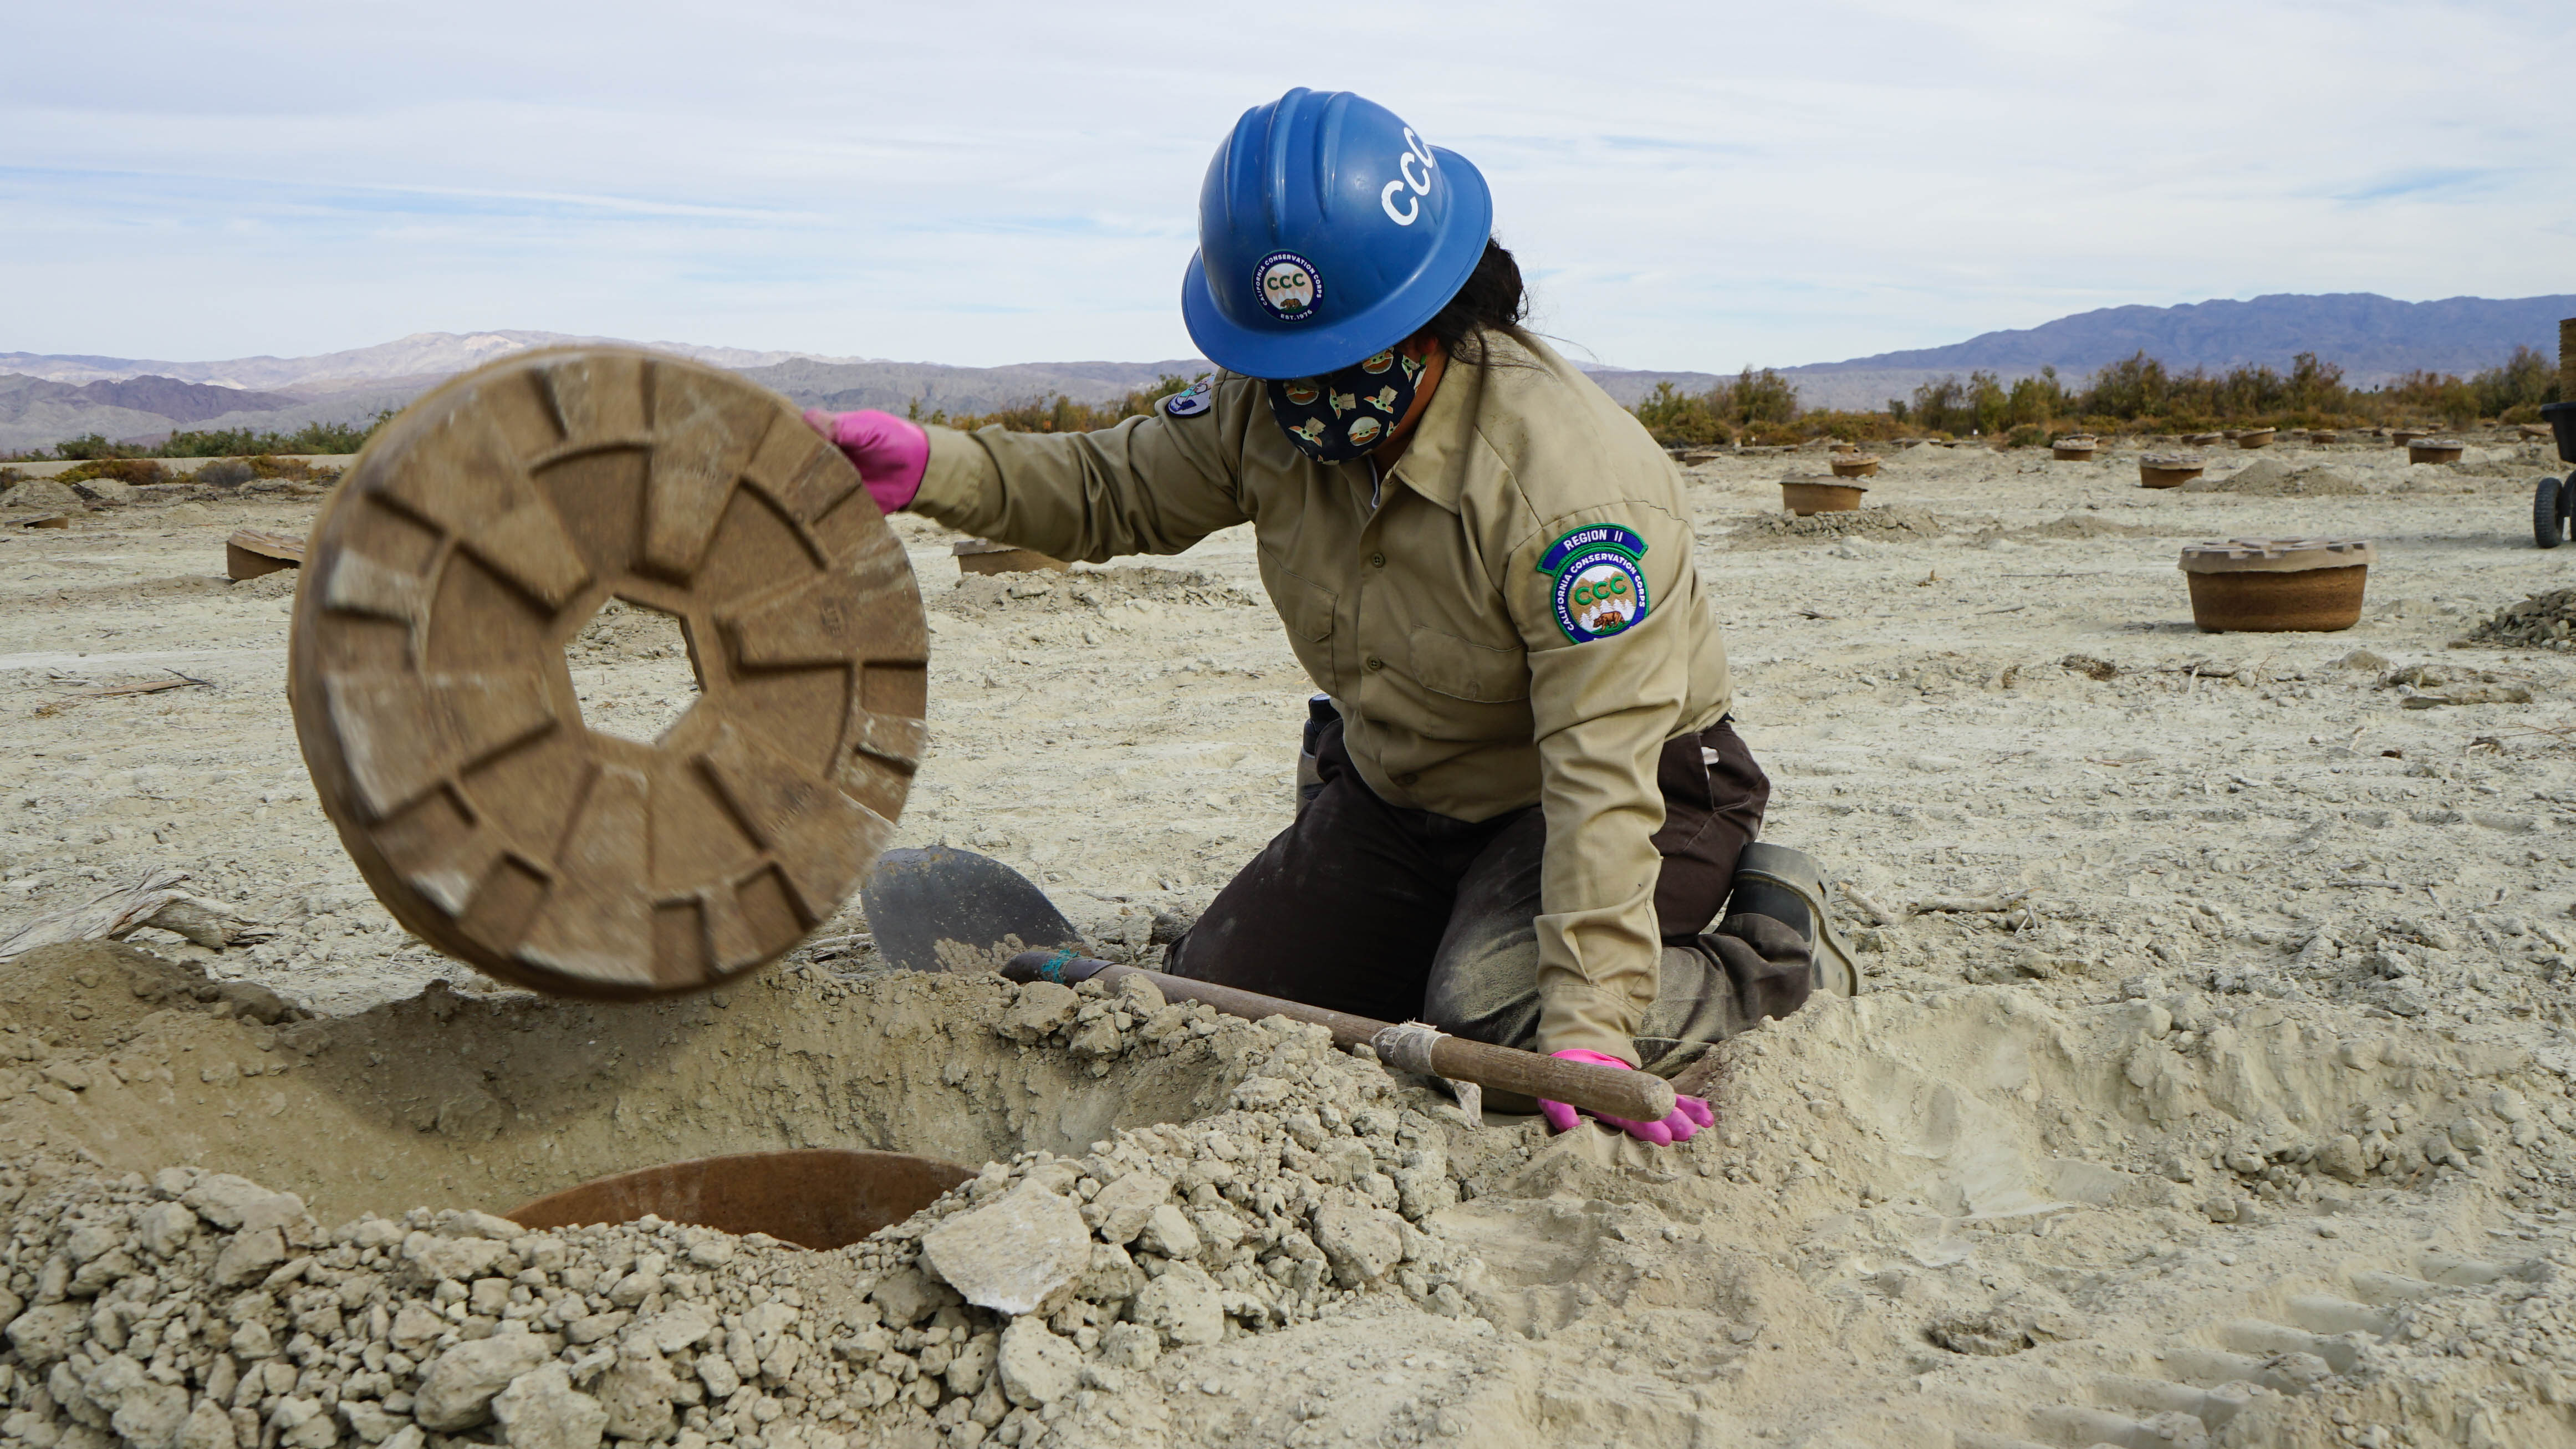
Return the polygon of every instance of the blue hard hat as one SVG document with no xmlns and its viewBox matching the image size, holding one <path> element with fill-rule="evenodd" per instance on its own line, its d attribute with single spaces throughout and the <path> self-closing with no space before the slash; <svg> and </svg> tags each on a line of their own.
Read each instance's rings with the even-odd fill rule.
<svg viewBox="0 0 2576 1449">
<path fill-rule="evenodd" d="M 1455 152 L 1430 146 L 1392 112 L 1355 94 L 1298 89 L 1245 113 L 1214 157 L 1204 180 L 1200 205 L 1200 248 L 1186 270 L 1182 299 L 1186 326 L 1204 356 L 1231 371 L 1268 380 L 1309 377 L 1346 367 L 1405 340 L 1432 318 L 1465 284 L 1482 254 L 1492 226 L 1491 196 L 1482 174 Z"/>
</svg>

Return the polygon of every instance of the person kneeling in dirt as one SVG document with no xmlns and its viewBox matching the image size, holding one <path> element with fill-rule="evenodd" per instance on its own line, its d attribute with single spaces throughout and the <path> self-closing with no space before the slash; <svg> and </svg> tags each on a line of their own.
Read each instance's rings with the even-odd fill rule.
<svg viewBox="0 0 2576 1449">
<path fill-rule="evenodd" d="M 1191 336 L 1222 371 L 1144 417 L 1081 435 L 926 429 L 879 411 L 807 416 L 855 462 L 880 506 L 1065 559 L 1178 553 L 1219 529 L 1253 523 L 1262 578 L 1302 664 L 1331 702 L 1317 710 L 1314 787 L 1294 823 L 1228 884 L 1170 955 L 1177 974 L 1575 1059 L 1674 1075 L 1734 1030 L 1802 1006 L 1815 978 L 1809 934 L 1824 923 L 1817 872 L 1798 852 L 1755 844 L 1769 784 L 1729 722 L 1729 667 L 1699 578 L 1679 471 L 1630 414 L 1520 325 L 1527 303 L 1514 257 L 1491 238 L 1491 198 L 1477 170 L 1363 98 L 1298 90 L 1246 113 L 1209 167 L 1182 305 Z M 1614 1124 L 1651 1143 L 1688 1139 L 1711 1115 L 1687 1096 L 1664 1122 Z M 1561 1131 L 1576 1115 L 1542 1103 Z"/>
</svg>

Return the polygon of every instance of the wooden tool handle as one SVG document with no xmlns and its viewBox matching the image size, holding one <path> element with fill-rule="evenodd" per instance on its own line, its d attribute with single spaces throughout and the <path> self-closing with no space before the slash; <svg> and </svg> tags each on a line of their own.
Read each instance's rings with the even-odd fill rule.
<svg viewBox="0 0 2576 1449">
<path fill-rule="evenodd" d="M 1675 1093 L 1668 1082 L 1651 1074 L 1584 1063 L 1442 1034 L 1431 1044 L 1428 1062 L 1437 1075 L 1539 1099 L 1562 1102 L 1597 1115 L 1635 1121 L 1660 1121 L 1675 1110 Z M 1216 984 L 1045 950 L 1023 952 L 1005 965 L 1003 974 L 1016 981 L 1050 980 L 1069 985 L 1096 976 L 1111 986 L 1131 975 L 1151 981 L 1168 1000 L 1190 1000 L 1251 1021 L 1277 1015 L 1327 1028 L 1338 1045 L 1377 1044 L 1394 1024 Z"/>
</svg>

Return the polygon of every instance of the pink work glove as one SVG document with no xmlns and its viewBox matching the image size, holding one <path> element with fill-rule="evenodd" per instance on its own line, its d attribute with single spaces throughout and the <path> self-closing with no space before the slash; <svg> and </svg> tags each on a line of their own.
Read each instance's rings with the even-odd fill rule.
<svg viewBox="0 0 2576 1449">
<path fill-rule="evenodd" d="M 1657 1146 L 1688 1141 L 1699 1130 L 1713 1123 L 1713 1111 L 1703 1099 L 1677 1095 L 1675 1109 L 1667 1118 L 1654 1122 L 1640 1122 L 1607 1117 L 1597 1119 L 1639 1140 Z M 1580 1119 L 1577 1110 L 1567 1104 L 1541 1100 L 1541 1111 L 1553 1130 L 1560 1133 L 1572 1130 Z M 1627 1070 L 1630 1064 L 1608 1055 L 1584 1049 L 1569 1049 L 1553 1053 L 1554 1057 Z"/>
<path fill-rule="evenodd" d="M 891 515 L 907 507 L 917 495 L 926 472 L 929 446 L 926 432 L 917 424 L 883 411 L 866 410 L 835 414 L 821 409 L 809 409 L 803 415 L 808 425 L 839 448 L 859 470 L 864 486 L 883 512 Z"/>
</svg>

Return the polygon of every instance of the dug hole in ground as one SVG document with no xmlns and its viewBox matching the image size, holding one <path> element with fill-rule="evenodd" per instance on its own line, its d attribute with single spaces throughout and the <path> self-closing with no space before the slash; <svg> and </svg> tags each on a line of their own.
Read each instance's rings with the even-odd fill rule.
<svg viewBox="0 0 2576 1449">
<path fill-rule="evenodd" d="M 2216 458 L 2204 490 L 2141 491 L 2133 450 L 2078 464 L 1965 448 L 1892 453 L 1863 514 L 1783 519 L 1776 483 L 1819 459 L 1733 454 L 1689 470 L 1701 556 L 1740 673 L 1739 722 L 1777 785 L 1766 835 L 1824 860 L 1870 987 L 1722 1046 L 1715 1130 L 1672 1150 L 1503 1118 L 1471 1127 L 1446 1096 L 1310 1034 L 1152 999 L 886 970 L 854 908 L 774 970 L 721 993 L 651 1006 L 591 1006 L 499 988 L 409 941 L 367 894 L 311 797 L 281 697 L 290 572 L 225 583 L 222 539 L 240 525 L 302 532 L 311 500 L 242 489 L 165 489 L 0 540 L 0 934 L 161 870 L 257 926 L 221 949 L 164 929 L 27 951 L 0 965 L 0 1200 L 9 1203 L 0 1437 L 52 1449 L 456 1444 L 1017 1445 L 2562 1445 L 2576 1438 L 2571 1302 L 2570 795 L 2564 632 L 2518 623 L 2512 648 L 2451 649 L 2502 608 L 2571 583 L 2567 555 L 2529 547 L 2530 450 L 2489 438 L 2459 464 L 2411 468 L 2383 445 Z M 1171 562 L 957 581 L 946 534 L 903 519 L 933 617 L 932 747 L 896 843 L 969 845 L 1028 871 L 1107 954 L 1143 962 L 1289 814 L 1303 687 L 1236 531 Z M 831 1252 L 655 1222 L 531 1233 L 493 1214 L 594 1177 L 694 1156 L 802 1147 L 881 1147 L 985 1166 L 913 1221 Z M 2175 550 L 2199 538 L 2322 534 L 2378 543 L 2363 624 L 2336 636 L 2194 633 Z M 586 714 L 648 736 L 692 685 L 652 618 L 611 612 L 572 651 Z M 955 1279 L 1025 1296 L 1012 1316 L 961 1302 Z"/>
</svg>

